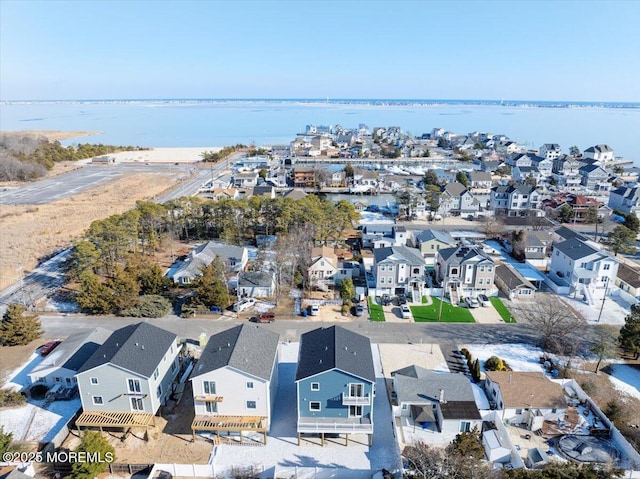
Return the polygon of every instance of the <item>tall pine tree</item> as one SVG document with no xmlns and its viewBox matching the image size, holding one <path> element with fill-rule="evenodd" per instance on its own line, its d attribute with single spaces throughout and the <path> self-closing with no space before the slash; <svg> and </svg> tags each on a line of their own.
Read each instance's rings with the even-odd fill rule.
<svg viewBox="0 0 640 479">
<path fill-rule="evenodd" d="M 631 312 L 625 319 L 625 325 L 621 328 L 618 340 L 621 347 L 627 351 L 633 353 L 636 360 L 640 354 L 640 307 L 634 304 L 631 308 Z"/>
<path fill-rule="evenodd" d="M 0 322 L 0 344 L 7 346 L 24 345 L 42 336 L 41 324 L 36 314 L 25 314 L 26 308 L 22 305 L 13 303 L 9 305 L 7 310 L 3 316 L 2 324 Z"/>
</svg>

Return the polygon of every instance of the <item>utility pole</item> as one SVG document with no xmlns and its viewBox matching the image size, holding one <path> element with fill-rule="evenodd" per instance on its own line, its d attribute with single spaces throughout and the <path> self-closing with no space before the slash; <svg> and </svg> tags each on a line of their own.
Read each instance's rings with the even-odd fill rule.
<svg viewBox="0 0 640 479">
<path fill-rule="evenodd" d="M 605 283 L 605 289 L 599 314 L 598 318 L 596 322 L 600 322 L 601 317 L 602 315 L 605 302 L 606 298 L 607 291 L 608 289 L 609 278 L 607 275 Z"/>
</svg>

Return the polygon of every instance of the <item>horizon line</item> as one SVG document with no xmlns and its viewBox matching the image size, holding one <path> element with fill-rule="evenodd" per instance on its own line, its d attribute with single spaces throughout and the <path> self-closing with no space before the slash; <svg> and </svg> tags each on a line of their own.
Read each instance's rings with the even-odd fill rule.
<svg viewBox="0 0 640 479">
<path fill-rule="evenodd" d="M 556 103 L 579 104 L 631 104 L 640 106 L 640 101 L 576 100 L 523 100 L 513 99 L 445 98 L 351 98 L 347 97 L 341 98 L 293 97 L 288 98 L 282 97 L 217 97 L 165 98 L 158 97 L 156 98 L 102 98 L 30 99 L 0 99 L 0 103 L 23 102 L 99 102 L 134 101 L 138 102 L 167 101 L 283 101 L 287 102 L 300 101 L 326 103 L 346 101 L 357 102 L 377 101 L 402 102 L 465 102 L 504 103 Z"/>
</svg>

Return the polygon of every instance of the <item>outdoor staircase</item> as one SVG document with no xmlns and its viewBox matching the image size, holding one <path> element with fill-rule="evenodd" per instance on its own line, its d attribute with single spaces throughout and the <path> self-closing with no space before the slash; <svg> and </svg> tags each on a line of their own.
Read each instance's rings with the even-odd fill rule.
<svg viewBox="0 0 640 479">
<path fill-rule="evenodd" d="M 587 285 L 583 285 L 583 290 L 585 299 L 588 305 L 592 306 L 594 303 L 593 297 Z"/>
<path fill-rule="evenodd" d="M 451 303 L 454 307 L 459 305 L 459 295 L 458 291 L 451 288 L 449 288 L 449 295 Z"/>
</svg>

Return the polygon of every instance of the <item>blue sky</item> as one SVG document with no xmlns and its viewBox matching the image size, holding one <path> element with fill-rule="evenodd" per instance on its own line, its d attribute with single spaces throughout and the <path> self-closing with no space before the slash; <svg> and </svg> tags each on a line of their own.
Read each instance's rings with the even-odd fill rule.
<svg viewBox="0 0 640 479">
<path fill-rule="evenodd" d="M 542 1 L 454 2 L 420 1 L 277 1 L 179 2 L 57 1 L 0 0 L 0 99 L 195 98 L 404 98 L 608 101 L 640 101 L 640 1 Z"/>
</svg>

